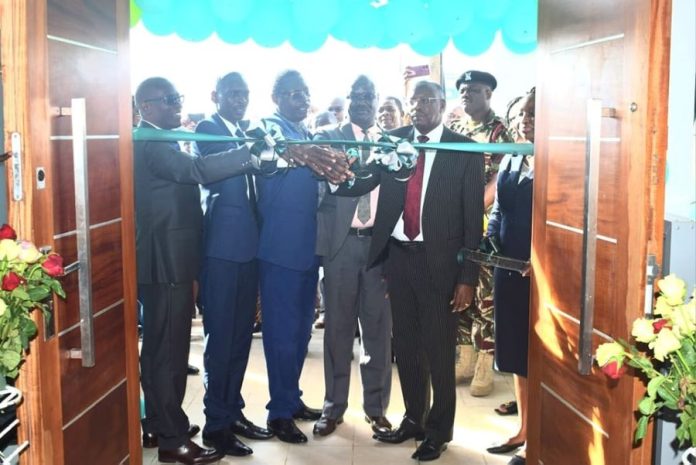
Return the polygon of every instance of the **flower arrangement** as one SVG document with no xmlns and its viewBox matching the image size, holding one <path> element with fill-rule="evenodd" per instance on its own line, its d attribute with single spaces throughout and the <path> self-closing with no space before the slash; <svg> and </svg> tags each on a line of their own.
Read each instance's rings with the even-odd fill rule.
<svg viewBox="0 0 696 465">
<path fill-rule="evenodd" d="M 639 419 L 635 433 L 635 441 L 641 440 L 645 436 L 649 419 L 663 407 L 676 411 L 680 421 L 675 434 L 681 445 L 694 446 L 696 438 L 696 291 L 688 300 L 686 283 L 674 275 L 670 275 L 656 283 L 661 293 L 656 302 L 652 318 L 639 318 L 634 321 L 631 333 L 636 342 L 635 346 L 622 340 L 602 344 L 597 348 L 595 356 L 598 364 L 608 377 L 618 380 L 626 371 L 628 366 L 638 369 L 647 379 L 647 392 L 638 405 Z"/>
<path fill-rule="evenodd" d="M 0 226 L 0 388 L 4 388 L 7 380 L 16 378 L 30 340 L 37 334 L 36 325 L 29 315 L 31 311 L 38 308 L 43 311 L 46 318 L 50 318 L 48 300 L 54 293 L 64 298 L 65 294 L 61 284 L 56 278 L 64 274 L 62 257 L 57 254 L 46 254 L 39 251 L 31 242 L 17 239 L 16 233 L 8 224 Z"/>
</svg>

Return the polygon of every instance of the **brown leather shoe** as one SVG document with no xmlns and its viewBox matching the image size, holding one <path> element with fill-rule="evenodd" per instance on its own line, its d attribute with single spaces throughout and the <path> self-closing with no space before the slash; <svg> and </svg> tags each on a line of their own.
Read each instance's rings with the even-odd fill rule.
<svg viewBox="0 0 696 465">
<path fill-rule="evenodd" d="M 158 447 L 158 437 L 156 433 L 143 433 L 142 438 L 142 442 L 143 448 L 153 448 Z M 200 427 L 194 424 L 190 424 L 188 431 L 188 437 L 192 438 L 197 435 L 200 431 Z"/>
<path fill-rule="evenodd" d="M 167 450 L 163 449 L 159 449 L 158 454 L 158 460 L 163 463 L 180 463 L 186 465 L 199 465 L 212 463 L 221 460 L 225 454 L 214 449 L 206 449 L 202 448 L 192 441 L 188 440 L 185 444 L 176 449 Z"/>
<path fill-rule="evenodd" d="M 371 428 L 374 433 L 384 433 L 388 432 L 392 430 L 392 425 L 389 421 L 385 416 L 369 416 L 365 415 L 365 421 L 371 425 Z"/>
<path fill-rule="evenodd" d="M 329 418 L 323 415 L 322 415 L 320 419 L 316 422 L 313 428 L 313 434 L 321 436 L 327 436 L 335 431 L 336 427 L 343 422 L 343 416 L 336 419 Z"/>
</svg>

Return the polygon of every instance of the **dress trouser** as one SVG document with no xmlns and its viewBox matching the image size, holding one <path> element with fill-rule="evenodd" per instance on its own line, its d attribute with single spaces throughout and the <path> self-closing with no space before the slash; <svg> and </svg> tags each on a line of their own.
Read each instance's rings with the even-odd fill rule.
<svg viewBox="0 0 696 465">
<path fill-rule="evenodd" d="M 204 410 L 206 417 L 205 431 L 209 432 L 225 429 L 240 418 L 244 403 L 241 393 L 242 385 L 248 361 L 255 315 L 258 286 L 258 275 L 256 259 L 245 263 L 240 263 L 208 257 L 205 260 L 205 277 L 201 282 L 201 291 L 205 305 L 203 312 L 203 320 L 205 336 L 204 363 L 204 383 L 206 390 L 204 397 Z"/>
<path fill-rule="evenodd" d="M 452 439 L 456 402 L 455 377 L 455 354 L 458 314 L 452 312 L 450 304 L 454 289 L 445 292 L 437 282 L 441 277 L 431 275 L 427 261 L 427 255 L 423 246 L 407 247 L 390 242 L 389 253 L 385 266 L 393 317 L 394 348 L 407 417 L 424 427 L 427 436 L 436 440 L 446 442 Z M 429 400 L 432 385 L 432 406 Z"/>
<path fill-rule="evenodd" d="M 159 447 L 163 449 L 175 449 L 186 443 L 188 436 L 189 421 L 182 407 L 186 387 L 191 328 L 191 317 L 193 305 L 193 282 L 184 283 L 142 284 L 138 285 L 139 295 L 144 308 L 143 323 L 143 341 L 141 353 L 141 382 L 145 398 L 146 417 L 143 421 L 143 430 L 148 433 L 157 433 L 159 440 Z"/>
<path fill-rule="evenodd" d="M 288 419 L 303 406 L 301 399 L 302 392 L 299 387 L 299 381 L 307 351 L 314 317 L 314 307 L 317 287 L 318 271 L 316 264 L 306 271 L 291 270 L 259 259 L 259 271 L 263 327 L 262 335 L 269 382 L 270 401 L 267 405 L 269 421 L 280 418 Z"/>
<path fill-rule="evenodd" d="M 360 323 L 361 345 L 360 370 L 363 389 L 363 409 L 368 416 L 383 416 L 389 404 L 391 385 L 391 333 L 392 329 L 389 299 L 381 265 L 366 269 L 371 238 L 348 235 L 342 247 L 334 257 L 323 259 L 326 296 L 324 342 L 324 371 L 326 391 L 323 412 L 328 418 L 337 419 L 347 410 L 353 347 L 356 325 Z"/>
</svg>

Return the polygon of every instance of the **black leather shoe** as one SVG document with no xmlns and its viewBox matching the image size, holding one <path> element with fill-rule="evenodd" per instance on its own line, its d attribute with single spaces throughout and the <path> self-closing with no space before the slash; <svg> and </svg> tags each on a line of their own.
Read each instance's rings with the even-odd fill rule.
<svg viewBox="0 0 696 465">
<path fill-rule="evenodd" d="M 316 422 L 313 428 L 313 434 L 321 436 L 327 436 L 335 431 L 336 427 L 343 422 L 343 416 L 336 419 L 329 418 L 323 415 L 322 415 L 320 419 Z"/>
<path fill-rule="evenodd" d="M 373 432 L 377 434 L 383 434 L 388 432 L 392 430 L 392 425 L 386 417 L 382 416 L 369 416 L 365 415 L 365 421 L 370 424 Z"/>
<path fill-rule="evenodd" d="M 238 420 L 231 425 L 230 430 L 235 434 L 253 440 L 264 440 L 272 438 L 274 435 L 270 430 L 261 427 L 254 424 L 242 414 Z"/>
<path fill-rule="evenodd" d="M 297 427 L 293 419 L 279 418 L 277 419 L 271 420 L 267 423 L 269 430 L 277 436 L 281 441 L 291 443 L 307 443 L 307 438 Z"/>
<path fill-rule="evenodd" d="M 227 429 L 208 432 L 203 431 L 203 441 L 204 445 L 214 448 L 225 455 L 235 456 L 240 457 L 250 455 L 253 453 L 252 449 L 247 446 L 236 437 L 232 431 L 228 429 Z"/>
<path fill-rule="evenodd" d="M 441 454 L 447 447 L 447 443 L 430 438 L 426 438 L 418 447 L 416 451 L 413 453 L 412 458 L 421 461 L 431 461 L 439 458 Z"/>
<path fill-rule="evenodd" d="M 206 449 L 202 448 L 188 439 L 187 443 L 176 449 L 164 450 L 166 449 L 159 449 L 158 454 L 158 461 L 164 463 L 180 463 L 186 465 L 196 465 L 207 464 L 219 461 L 224 457 L 224 454 L 214 449 Z"/>
<path fill-rule="evenodd" d="M 404 418 L 400 426 L 396 430 L 384 432 L 374 433 L 373 438 L 381 442 L 396 444 L 400 444 L 409 439 L 424 440 L 425 436 L 423 429 L 412 420 L 408 418 Z"/>
<path fill-rule="evenodd" d="M 187 368 L 187 375 L 195 375 L 199 374 L 200 371 L 199 368 L 189 364 Z"/>
<path fill-rule="evenodd" d="M 518 455 L 514 455 L 510 461 L 509 460 L 508 465 L 526 465 L 526 458 Z"/>
<path fill-rule="evenodd" d="M 486 449 L 488 453 L 495 454 L 505 454 L 513 451 L 523 446 L 524 442 L 518 443 L 507 443 L 494 446 L 490 447 Z"/>
<path fill-rule="evenodd" d="M 293 414 L 293 419 L 298 420 L 312 421 L 316 421 L 320 419 L 322 415 L 322 410 L 318 409 L 314 409 L 303 405 L 300 409 Z"/>
<path fill-rule="evenodd" d="M 158 447 L 158 438 L 157 434 L 153 433 L 143 433 L 142 438 L 142 442 L 143 448 L 153 448 Z M 200 431 L 200 427 L 194 424 L 190 424 L 188 431 L 188 437 L 192 438 L 197 435 Z"/>
</svg>

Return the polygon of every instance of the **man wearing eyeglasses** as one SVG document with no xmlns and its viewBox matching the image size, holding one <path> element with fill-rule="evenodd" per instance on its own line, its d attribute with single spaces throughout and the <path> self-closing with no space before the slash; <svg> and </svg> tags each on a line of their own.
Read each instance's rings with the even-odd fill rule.
<svg viewBox="0 0 696 465">
<path fill-rule="evenodd" d="M 460 321 L 458 344 L 457 379 L 471 379 L 470 394 L 476 397 L 485 397 L 493 391 L 493 361 L 495 345 L 493 323 L 493 286 L 492 271 L 486 267 L 481 267 L 477 292 L 476 305 L 466 312 Z M 465 113 L 464 118 L 454 120 L 450 126 L 452 130 L 482 143 L 508 143 L 513 142 L 504 123 L 493 111 L 490 106 L 492 95 L 497 86 L 497 81 L 493 75 L 484 71 L 470 70 L 463 73 L 456 82 L 456 87 L 460 94 L 462 106 Z M 490 212 L 495 196 L 498 168 L 503 155 L 486 153 L 484 157 L 486 189 L 484 199 L 487 216 Z"/>
<path fill-rule="evenodd" d="M 212 449 L 203 449 L 189 439 L 199 431 L 198 426 L 191 425 L 181 406 L 185 394 L 193 298 L 193 283 L 197 276 L 202 230 L 202 217 L 198 184 L 207 184 L 246 172 L 252 168 L 251 154 L 245 146 L 200 158 L 181 152 L 176 142 L 134 141 L 134 172 L 138 293 L 144 306 L 143 343 L 141 354 L 141 378 L 145 399 L 146 417 L 143 421 L 144 437 L 148 438 L 150 447 L 158 446 L 159 461 L 198 464 L 217 462 L 225 453 Z M 145 80 L 136 91 L 136 104 L 142 118 L 139 128 L 172 129 L 180 126 L 182 97 L 167 79 L 157 77 Z"/>
<path fill-rule="evenodd" d="M 479 267 L 470 261 L 460 268 L 456 259 L 457 251 L 463 247 L 477 248 L 481 235 L 483 212 L 483 159 L 481 155 L 467 152 L 420 149 L 416 166 L 410 173 L 386 171 L 372 165 L 371 176 L 357 176 L 353 187 L 343 185 L 335 192 L 344 195 L 359 196 L 371 191 L 377 185 L 381 186 L 368 258 L 368 267 L 383 262 L 392 307 L 394 348 L 406 412 L 397 430 L 375 433 L 374 438 L 382 442 L 395 444 L 414 439 L 423 440 L 411 457 L 421 461 L 437 460 L 452 438 L 456 400 L 454 368 L 457 323 L 460 313 L 472 304 Z M 446 105 L 442 88 L 436 83 L 420 81 L 415 86 L 410 99 L 410 115 L 413 125 L 394 130 L 390 134 L 415 142 L 473 142 L 469 139 L 443 127 L 442 120 Z"/>
<path fill-rule="evenodd" d="M 318 212 L 319 225 L 317 243 L 317 254 L 321 256 L 325 279 L 324 360 L 325 394 L 322 417 L 316 422 L 313 431 L 315 435 L 326 436 L 334 432 L 347 410 L 354 336 L 359 323 L 361 339 L 360 371 L 363 390 L 363 408 L 366 420 L 375 432 L 387 432 L 392 426 L 385 416 L 390 397 L 391 383 L 391 316 L 386 286 L 381 265 L 367 269 L 367 260 L 376 212 L 379 190 L 378 186 L 361 197 L 324 196 Z M 380 137 L 375 121 L 378 102 L 374 84 L 368 77 L 362 75 L 355 80 L 350 91 L 348 113 L 351 120 L 334 128 L 320 132 L 314 140 L 342 140 L 375 141 Z M 370 153 L 370 147 L 362 147 L 359 164 L 366 163 Z"/>
<path fill-rule="evenodd" d="M 282 441 L 292 443 L 305 443 L 308 439 L 297 426 L 294 420 L 318 420 L 322 411 L 307 407 L 302 400 L 299 380 L 307 350 L 313 321 L 318 272 L 318 259 L 315 253 L 316 241 L 318 193 L 318 180 L 309 168 L 302 166 L 278 172 L 271 176 L 257 176 L 258 208 L 261 226 L 257 258 L 258 258 L 263 325 L 263 342 L 269 381 L 270 401 L 267 405 L 269 429 Z M 310 104 L 309 90 L 300 73 L 290 69 L 276 77 L 271 96 L 278 110 L 266 120 L 277 124 L 287 140 L 310 140 L 312 136 L 304 123 Z"/>
<path fill-rule="evenodd" d="M 244 416 L 242 410 L 245 404 L 241 394 L 241 389 L 248 361 L 256 309 L 258 286 L 256 254 L 258 246 L 258 228 L 256 214 L 256 197 L 254 180 L 250 172 L 205 185 L 208 190 L 204 225 L 203 256 L 202 272 L 199 279 L 205 336 L 204 362 L 206 391 L 203 399 L 206 419 L 203 435 L 204 443 L 233 456 L 251 455 L 252 450 L 239 440 L 236 435 L 255 440 L 269 439 L 273 436 L 271 432 L 254 424 Z M 250 122 L 243 120 L 249 101 L 249 89 L 243 77 L 238 72 L 231 72 L 219 78 L 210 98 L 216 106 L 217 112 L 197 125 L 196 133 L 238 137 L 242 137 Z M 195 153 L 204 157 L 240 146 L 238 142 L 209 142 L 199 141 L 194 144 Z"/>
</svg>

